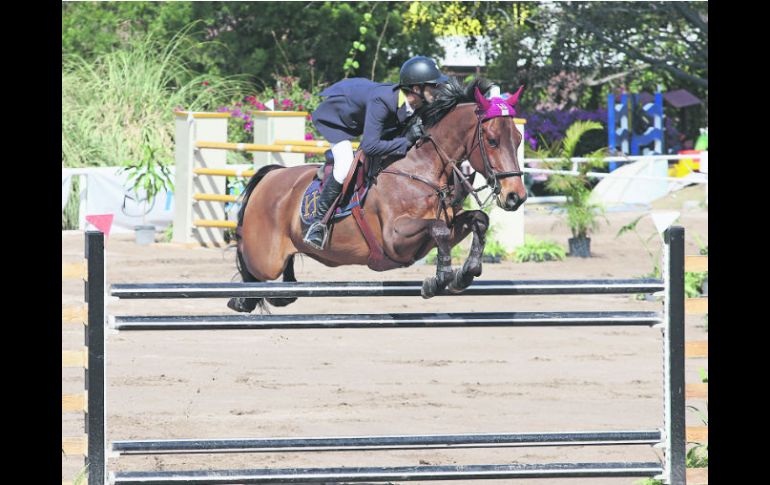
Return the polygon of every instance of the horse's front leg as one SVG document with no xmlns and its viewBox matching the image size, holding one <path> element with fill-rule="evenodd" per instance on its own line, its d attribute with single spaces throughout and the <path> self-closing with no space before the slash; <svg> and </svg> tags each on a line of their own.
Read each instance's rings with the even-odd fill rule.
<svg viewBox="0 0 770 485">
<path fill-rule="evenodd" d="M 426 278 L 423 283 L 421 294 L 423 298 L 430 298 L 436 295 L 450 283 L 454 274 L 451 265 L 451 252 L 450 239 L 451 231 L 445 222 L 440 220 L 431 221 L 430 230 L 430 234 L 436 244 L 438 254 L 437 259 L 437 263 L 436 276 Z"/>
<path fill-rule="evenodd" d="M 457 241 L 461 240 L 466 236 L 469 229 L 473 231 L 473 240 L 469 255 L 461 268 L 457 269 L 454 273 L 451 281 L 448 286 L 448 290 L 453 293 L 458 293 L 462 291 L 470 285 L 475 277 L 480 276 L 482 272 L 482 257 L 486 239 L 486 233 L 489 227 L 489 219 L 486 213 L 480 210 L 465 212 L 455 220 L 456 229 L 459 233 L 456 235 Z"/>
</svg>

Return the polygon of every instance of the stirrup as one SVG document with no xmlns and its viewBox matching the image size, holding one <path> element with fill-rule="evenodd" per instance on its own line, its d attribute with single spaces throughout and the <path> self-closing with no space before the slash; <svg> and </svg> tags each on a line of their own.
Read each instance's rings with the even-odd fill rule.
<svg viewBox="0 0 770 485">
<path fill-rule="evenodd" d="M 319 221 L 316 221 L 309 227 L 303 239 L 303 242 L 312 247 L 316 249 L 321 251 L 325 248 L 328 238 L 329 234 L 329 230 L 328 226 L 324 224 Z M 313 242 L 308 239 L 308 235 L 309 236 L 317 226 L 322 227 L 323 233 L 323 237 L 320 247 Z"/>
</svg>

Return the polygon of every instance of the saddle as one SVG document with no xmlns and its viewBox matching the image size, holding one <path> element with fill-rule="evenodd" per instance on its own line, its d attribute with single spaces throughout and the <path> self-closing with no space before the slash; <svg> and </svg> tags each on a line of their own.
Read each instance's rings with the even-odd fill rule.
<svg viewBox="0 0 770 485">
<path fill-rule="evenodd" d="M 346 176 L 340 196 L 334 202 L 330 208 L 323 222 L 328 223 L 330 218 L 334 221 L 342 219 L 351 214 L 353 207 L 363 204 L 371 181 L 361 176 L 366 170 L 357 170 L 357 160 L 354 160 L 350 171 Z M 308 226 L 319 220 L 316 214 L 316 202 L 323 188 L 332 175 L 334 159 L 331 150 L 326 150 L 325 155 L 326 161 L 318 169 L 313 179 L 305 191 L 300 209 L 300 215 L 303 225 Z M 355 182 L 351 183 L 355 178 Z"/>
<path fill-rule="evenodd" d="M 402 263 L 394 261 L 385 254 L 373 231 L 363 216 L 363 205 L 369 189 L 379 168 L 379 163 L 371 163 L 360 148 L 356 153 L 350 169 L 343 183 L 343 187 L 336 201 L 332 205 L 321 222 L 325 224 L 342 219 L 352 214 L 366 241 L 370 251 L 367 266 L 376 271 L 383 271 L 399 267 L 408 266 L 412 263 Z M 305 191 L 300 206 L 300 217 L 304 230 L 317 220 L 316 213 L 316 202 L 324 185 L 332 175 L 334 159 L 331 150 L 326 150 L 325 155 L 325 162 L 317 171 L 313 179 Z"/>
</svg>

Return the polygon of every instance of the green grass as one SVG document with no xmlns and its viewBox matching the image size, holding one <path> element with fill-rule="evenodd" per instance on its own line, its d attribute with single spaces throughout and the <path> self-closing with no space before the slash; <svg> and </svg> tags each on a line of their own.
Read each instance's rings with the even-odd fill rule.
<svg viewBox="0 0 770 485">
<path fill-rule="evenodd" d="M 208 75 L 195 74 L 188 62 L 197 46 L 187 35 L 191 27 L 186 27 L 168 44 L 161 43 L 151 34 L 130 41 L 122 47 L 91 61 L 72 55 L 62 57 L 62 167 L 102 166 L 121 166 L 127 162 L 141 160 L 143 144 L 158 149 L 158 157 L 173 160 L 174 110 L 213 111 L 230 100 L 241 96 L 248 86 L 245 82 Z"/>
<path fill-rule="evenodd" d="M 80 177 L 73 175 L 71 183 L 70 193 L 64 209 L 62 212 L 62 230 L 74 230 L 78 229 L 79 210 L 80 198 L 79 200 L 80 184 L 79 185 Z"/>
</svg>

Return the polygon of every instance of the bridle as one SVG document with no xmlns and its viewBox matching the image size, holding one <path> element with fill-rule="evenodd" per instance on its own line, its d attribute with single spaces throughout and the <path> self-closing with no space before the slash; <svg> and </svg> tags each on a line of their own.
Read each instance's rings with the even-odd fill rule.
<svg viewBox="0 0 770 485">
<path fill-rule="evenodd" d="M 524 172 L 520 171 L 515 171 L 499 172 L 495 171 L 491 164 L 484 144 L 482 139 L 483 133 L 483 123 L 494 118 L 482 119 L 482 115 L 478 115 L 477 132 L 477 143 L 480 148 L 481 157 L 484 165 L 485 177 L 487 184 L 483 188 L 490 187 L 494 195 L 498 195 L 501 190 L 500 180 L 505 178 L 517 176 L 522 177 Z M 476 145 L 474 144 L 468 154 L 467 158 L 470 158 Z"/>
<path fill-rule="evenodd" d="M 450 165 L 456 178 L 465 189 L 465 191 L 474 197 L 480 209 L 486 207 L 492 197 L 499 195 L 502 188 L 499 180 L 510 177 L 523 176 L 524 172 L 520 171 L 497 172 L 491 165 L 483 140 L 483 123 L 494 118 L 483 119 L 483 113 L 477 113 L 476 140 L 469 150 L 465 150 L 462 156 L 456 160 L 452 160 L 434 138 L 429 134 L 418 142 L 418 147 L 427 140 L 433 144 L 442 162 L 442 172 L 446 172 L 446 166 Z M 470 159 L 477 146 L 479 147 L 482 160 L 484 166 L 486 185 L 474 189 L 471 182 L 465 174 L 457 167 L 457 163 L 462 160 Z M 420 176 L 392 170 L 385 169 L 380 172 L 407 177 L 413 180 L 421 182 L 431 187 L 438 194 L 440 202 L 439 212 L 448 205 L 453 205 L 460 202 L 464 197 L 459 199 L 456 195 L 451 204 L 445 204 L 449 194 L 447 188 L 438 186 L 434 183 Z M 493 189 L 483 203 L 477 194 L 487 188 Z"/>
</svg>

